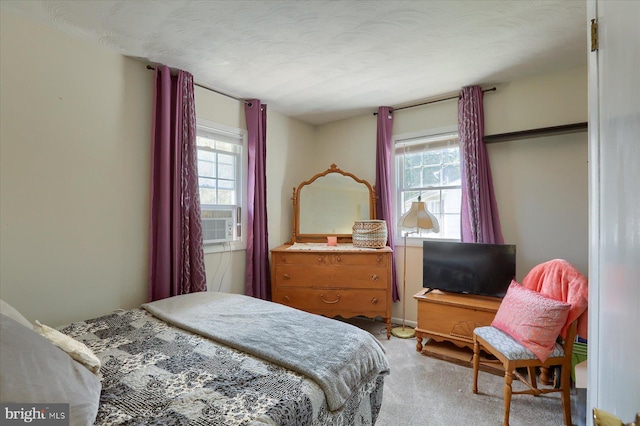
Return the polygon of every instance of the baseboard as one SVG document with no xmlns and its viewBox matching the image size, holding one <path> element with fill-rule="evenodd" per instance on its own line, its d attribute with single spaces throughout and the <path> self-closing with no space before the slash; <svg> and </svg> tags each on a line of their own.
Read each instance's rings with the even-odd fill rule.
<svg viewBox="0 0 640 426">
<path fill-rule="evenodd" d="M 417 326 L 417 321 L 405 320 L 405 325 L 410 327 L 412 328 L 416 328 Z M 396 324 L 401 325 L 402 323 L 402 318 L 398 318 L 392 317 L 391 320 L 392 324 Z"/>
</svg>

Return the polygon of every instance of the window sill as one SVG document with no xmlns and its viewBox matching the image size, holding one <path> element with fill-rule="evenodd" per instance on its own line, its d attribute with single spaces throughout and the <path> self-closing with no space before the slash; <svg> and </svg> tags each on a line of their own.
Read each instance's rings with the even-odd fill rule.
<svg viewBox="0 0 640 426">
<path fill-rule="evenodd" d="M 225 252 L 242 251 L 246 250 L 246 243 L 243 241 L 233 241 L 229 242 L 214 244 L 205 244 L 203 248 L 204 254 L 221 253 Z"/>
<path fill-rule="evenodd" d="M 416 237 L 408 237 L 406 243 L 406 247 L 423 247 L 422 241 L 433 241 L 454 242 L 461 242 L 461 240 L 456 239 L 434 238 L 430 238 L 426 237 L 422 238 Z M 402 247 L 405 245 L 404 241 L 405 241 L 403 236 L 396 236 L 395 245 L 397 247 Z"/>
</svg>

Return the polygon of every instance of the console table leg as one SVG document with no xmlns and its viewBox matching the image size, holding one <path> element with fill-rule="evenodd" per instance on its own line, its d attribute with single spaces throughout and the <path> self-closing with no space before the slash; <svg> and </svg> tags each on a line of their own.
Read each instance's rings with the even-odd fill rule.
<svg viewBox="0 0 640 426">
<path fill-rule="evenodd" d="M 387 328 L 387 338 L 389 341 L 391 334 L 391 320 L 390 318 L 386 320 Z"/>
<path fill-rule="evenodd" d="M 416 351 L 421 352 L 422 352 L 423 347 L 422 342 L 422 337 L 420 336 L 416 333 L 416 338 L 417 342 L 416 347 Z"/>
</svg>

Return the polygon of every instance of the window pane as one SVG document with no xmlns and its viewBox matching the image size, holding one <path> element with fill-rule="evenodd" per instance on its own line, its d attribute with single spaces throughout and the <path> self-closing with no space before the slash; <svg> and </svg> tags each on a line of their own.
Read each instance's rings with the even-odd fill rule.
<svg viewBox="0 0 640 426">
<path fill-rule="evenodd" d="M 216 190 L 214 189 L 205 188 L 201 186 L 199 191 L 200 197 L 200 201 L 201 205 L 206 204 L 210 204 L 214 205 L 217 204 Z"/>
<path fill-rule="evenodd" d="M 218 177 L 222 179 L 226 179 L 231 180 L 235 178 L 235 168 L 233 164 L 230 165 L 228 164 L 219 163 L 218 172 Z"/>
<path fill-rule="evenodd" d="M 445 185 L 451 184 L 460 185 L 461 183 L 461 173 L 459 164 L 451 164 L 443 166 L 442 176 L 443 174 L 442 184 Z"/>
<path fill-rule="evenodd" d="M 211 177 L 215 177 L 215 163 L 208 161 L 199 160 L 198 163 L 198 175 L 201 176 Z"/>
<path fill-rule="evenodd" d="M 405 169 L 405 188 L 410 188 L 421 187 L 422 177 L 422 170 L 419 168 L 414 168 L 410 169 Z"/>
<path fill-rule="evenodd" d="M 457 147 L 453 148 L 449 148 L 443 149 L 443 163 L 448 164 L 452 164 L 454 163 L 459 164 L 460 160 L 459 153 L 459 149 L 460 148 Z"/>
<path fill-rule="evenodd" d="M 447 214 L 442 216 L 440 220 L 440 225 L 441 231 L 439 234 L 441 238 L 460 239 L 461 235 L 460 215 L 451 215 Z"/>
<path fill-rule="evenodd" d="M 214 179 L 203 177 L 199 177 L 198 179 L 199 185 L 200 187 L 205 188 L 216 188 L 216 179 Z"/>
<path fill-rule="evenodd" d="M 442 190 L 442 200 L 443 212 L 448 214 L 451 213 L 455 213 L 459 214 L 461 209 L 461 189 L 457 188 L 458 189 L 446 189 Z"/>
<path fill-rule="evenodd" d="M 405 158 L 405 167 L 408 168 L 414 167 L 418 167 L 422 165 L 422 157 L 421 153 L 416 153 L 418 154 L 407 154 Z"/>
<path fill-rule="evenodd" d="M 201 160 L 205 160 L 215 162 L 216 160 L 216 153 L 214 152 L 202 149 L 197 150 L 198 155 L 198 159 Z"/>
<path fill-rule="evenodd" d="M 233 155 L 227 154 L 220 152 L 218 155 L 218 162 L 222 164 L 231 165 L 235 164 L 235 156 Z"/>
<path fill-rule="evenodd" d="M 220 189 L 234 189 L 235 187 L 235 183 L 236 182 L 227 180 L 221 179 L 218 180 L 218 185 Z"/>
<path fill-rule="evenodd" d="M 422 167 L 423 176 L 422 174 L 422 182 L 421 186 L 424 187 L 432 186 L 436 186 L 440 185 L 440 181 L 441 169 L 440 165 L 435 166 Z"/>
<path fill-rule="evenodd" d="M 236 205 L 235 201 L 234 192 L 233 190 L 228 190 L 220 189 L 218 192 L 218 199 L 217 204 L 222 205 Z"/>
<path fill-rule="evenodd" d="M 422 161 L 422 165 L 426 166 L 431 165 L 438 165 L 438 167 L 441 163 L 441 152 L 439 151 L 429 151 L 422 154 L 423 158 Z"/>
</svg>

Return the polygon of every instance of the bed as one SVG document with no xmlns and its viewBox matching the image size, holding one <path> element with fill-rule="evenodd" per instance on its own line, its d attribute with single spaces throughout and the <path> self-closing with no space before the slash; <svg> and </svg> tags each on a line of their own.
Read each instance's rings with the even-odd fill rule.
<svg viewBox="0 0 640 426">
<path fill-rule="evenodd" d="M 246 296 L 211 292 L 179 296 L 142 305 L 139 309 L 118 311 L 102 317 L 69 324 L 52 331 L 87 348 L 86 354 L 69 352 L 74 360 L 39 334 L 47 337 L 37 323 L 36 332 L 28 333 L 23 329 L 29 322 L 20 324 L 2 314 L 1 402 L 70 402 L 71 424 L 113 425 L 153 424 L 166 425 L 374 425 L 381 405 L 384 378 L 389 372 L 389 366 L 381 344 L 368 333 L 348 324 Z M 43 362 L 57 389 L 51 392 L 61 394 L 60 386 L 77 385 L 77 389 L 63 389 L 66 398 L 53 398 L 42 393 Z M 9 363 L 17 358 L 30 369 L 39 368 L 36 373 L 15 370 Z M 93 355 L 99 364 L 99 370 L 86 361 Z M 62 368 L 57 358 L 66 363 Z M 38 347 L 28 347 L 36 341 Z"/>
</svg>

